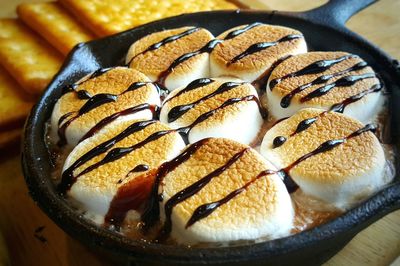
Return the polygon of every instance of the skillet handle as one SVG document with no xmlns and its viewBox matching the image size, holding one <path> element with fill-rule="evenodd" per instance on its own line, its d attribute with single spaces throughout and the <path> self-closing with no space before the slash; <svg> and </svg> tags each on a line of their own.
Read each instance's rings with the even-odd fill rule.
<svg viewBox="0 0 400 266">
<path fill-rule="evenodd" d="M 345 28 L 345 24 L 347 20 L 358 12 L 365 8 L 377 0 L 329 0 L 329 2 L 321 6 L 311 10 L 300 13 L 298 15 L 314 23 L 323 25 L 333 27 Z"/>
</svg>

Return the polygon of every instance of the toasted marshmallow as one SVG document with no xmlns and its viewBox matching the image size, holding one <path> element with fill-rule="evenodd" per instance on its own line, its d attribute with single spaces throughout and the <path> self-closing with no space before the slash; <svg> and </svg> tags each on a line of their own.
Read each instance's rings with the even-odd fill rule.
<svg viewBox="0 0 400 266">
<path fill-rule="evenodd" d="M 294 213 L 290 197 L 280 177 L 276 174 L 275 167 L 247 145 L 241 144 L 231 140 L 220 138 L 212 138 L 199 141 L 185 150 L 187 152 L 198 144 L 197 149 L 185 161 L 175 159 L 173 169 L 166 174 L 158 187 L 163 199 L 160 208 L 161 219 L 165 226 L 171 221 L 171 227 L 170 236 L 179 243 L 190 244 L 202 242 L 211 242 L 245 240 L 263 238 L 272 239 L 288 235 L 293 225 Z M 208 214 L 202 216 L 198 208 L 214 202 L 208 206 Z M 176 201 L 176 196 L 178 192 L 183 199 Z M 168 215 L 168 208 L 172 208 L 171 215 Z M 270 171 L 267 175 L 264 171 Z"/>
<path fill-rule="evenodd" d="M 360 57 L 343 52 L 311 52 L 304 54 L 294 56 L 280 63 L 273 71 L 270 76 L 266 90 L 268 106 L 270 112 L 273 117 L 277 119 L 290 116 L 300 109 L 309 107 L 320 108 L 326 110 L 333 108 L 363 122 L 368 122 L 379 111 L 381 85 L 374 72 Z"/>
<path fill-rule="evenodd" d="M 100 224 L 104 222 L 104 217 L 110 210 L 110 205 L 119 190 L 130 186 L 130 189 L 145 190 L 151 187 L 152 178 L 144 179 L 148 172 L 158 168 L 162 163 L 175 157 L 186 146 L 179 134 L 168 127 L 154 120 L 134 120 L 132 121 L 121 121 L 108 125 L 93 136 L 79 143 L 68 156 L 63 167 L 63 178 L 61 184 L 67 191 L 67 195 L 79 203 L 94 221 Z M 158 132 L 162 132 L 159 136 L 150 140 L 148 138 Z M 121 148 L 129 148 L 135 147 L 128 150 L 117 150 Z M 141 186 L 144 188 L 135 188 L 131 186 Z M 137 209 L 129 211 L 135 213 Z M 146 198 L 140 200 L 144 202 Z"/>
<path fill-rule="evenodd" d="M 357 120 L 335 112 L 329 112 L 319 109 L 307 108 L 301 110 L 289 118 L 278 123 L 267 132 L 261 145 L 261 154 L 272 162 L 276 167 L 284 170 L 299 186 L 304 193 L 318 198 L 339 208 L 344 209 L 348 208 L 370 195 L 389 181 L 385 175 L 385 157 L 383 149 L 377 138 L 370 130 L 370 125 L 365 126 Z"/>
<path fill-rule="evenodd" d="M 236 79 L 227 79 L 218 78 L 214 79 L 201 79 L 195 80 L 185 87 L 182 87 L 172 92 L 165 100 L 160 113 L 160 121 L 169 125 L 170 127 L 184 129 L 188 132 L 188 141 L 192 143 L 207 137 L 222 137 L 232 139 L 245 144 L 250 144 L 255 140 L 263 122 L 260 107 L 256 90 L 250 83 L 245 83 Z"/>
<path fill-rule="evenodd" d="M 126 56 L 126 62 L 130 67 L 138 70 L 146 74 L 150 79 L 163 85 L 171 91 L 178 87 L 184 86 L 195 79 L 209 76 L 209 55 L 205 48 L 214 37 L 208 30 L 202 28 L 192 27 L 183 27 L 175 29 L 166 30 L 148 35 L 140 39 L 132 44 Z"/>
<path fill-rule="evenodd" d="M 79 141 L 91 135 L 107 124 L 117 120 L 148 119 L 152 118 L 155 107 L 160 105 L 160 95 L 157 87 L 143 74 L 133 69 L 122 67 L 100 70 L 85 77 L 77 83 L 72 85 L 73 89 L 63 95 L 55 104 L 51 118 L 51 139 L 56 142 L 66 143 L 71 146 L 75 146 Z"/>
<path fill-rule="evenodd" d="M 223 40 L 223 43 L 215 47 L 210 56 L 210 71 L 212 77 L 216 77 L 226 75 L 234 76 L 248 82 L 252 82 L 261 79 L 270 72 L 271 67 L 279 60 L 288 56 L 307 52 L 307 47 L 303 35 L 298 31 L 290 28 L 279 26 L 262 24 L 261 22 L 248 25 L 244 25 L 233 28 L 222 33 L 217 38 Z"/>
</svg>

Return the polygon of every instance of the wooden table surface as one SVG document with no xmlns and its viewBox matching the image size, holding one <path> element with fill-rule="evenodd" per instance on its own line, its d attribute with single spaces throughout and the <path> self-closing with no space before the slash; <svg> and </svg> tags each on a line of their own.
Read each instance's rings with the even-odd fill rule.
<svg viewBox="0 0 400 266">
<path fill-rule="evenodd" d="M 50 220 L 35 204 L 30 198 L 22 176 L 19 155 L 4 157 L 0 162 L 0 230 L 3 234 L 9 250 L 9 255 L 12 265 L 71 265 L 75 266 L 92 265 L 107 265 L 78 242 L 68 236 Z M 400 265 L 400 259 L 395 260 L 400 256 L 400 211 L 396 211 L 375 223 L 360 233 L 341 251 L 329 261 L 325 265 Z M 347 23 L 348 27 L 376 44 L 395 58 L 400 59 L 400 0 L 381 0 L 355 16 Z M 327 1 L 305 0 L 301 1 L 287 0 L 246 0 L 248 4 L 253 7 L 295 11 L 306 10 L 319 5 Z M 0 17 L 15 16 L 14 9 L 19 1 L 0 0 Z"/>
</svg>

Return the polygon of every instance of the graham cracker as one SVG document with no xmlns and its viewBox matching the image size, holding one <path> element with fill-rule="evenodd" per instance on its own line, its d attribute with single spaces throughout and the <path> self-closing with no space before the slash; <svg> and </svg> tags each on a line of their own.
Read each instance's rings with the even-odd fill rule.
<svg viewBox="0 0 400 266">
<path fill-rule="evenodd" d="M 13 76 L 26 92 L 37 95 L 41 93 L 59 69 L 62 63 L 63 57 L 59 52 L 52 47 L 44 40 L 29 29 L 17 19 L 0 19 L 0 64 Z"/>
<path fill-rule="evenodd" d="M 238 6 L 226 0 L 143 0 L 137 1 L 115 0 L 59 0 L 62 4 L 74 14 L 78 19 L 99 36 L 105 36 L 126 30 L 145 23 L 163 18 L 186 13 L 210 10 L 231 9 L 237 9 Z"/>
<path fill-rule="evenodd" d="M 17 8 L 17 14 L 22 21 L 45 39 L 53 46 L 66 56 L 72 48 L 77 44 L 82 42 L 86 42 L 95 38 L 95 35 L 92 33 L 81 24 L 57 2 L 46 2 L 44 3 L 28 3 L 20 4 Z"/>
</svg>

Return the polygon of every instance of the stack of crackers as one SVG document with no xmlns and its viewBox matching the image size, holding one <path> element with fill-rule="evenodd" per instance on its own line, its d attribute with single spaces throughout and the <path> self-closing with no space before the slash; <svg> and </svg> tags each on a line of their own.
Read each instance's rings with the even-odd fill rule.
<svg viewBox="0 0 400 266">
<path fill-rule="evenodd" d="M 151 21 L 180 14 L 207 10 L 236 9 L 241 6 L 228 0 L 88 0 L 60 0 L 56 2 L 24 3 L 17 7 L 18 19 L 0 19 L 0 150 L 11 148 L 16 151 L 23 124 L 33 104 L 44 90 L 49 82 L 58 71 L 65 57 L 76 44 L 123 31 Z"/>
</svg>

